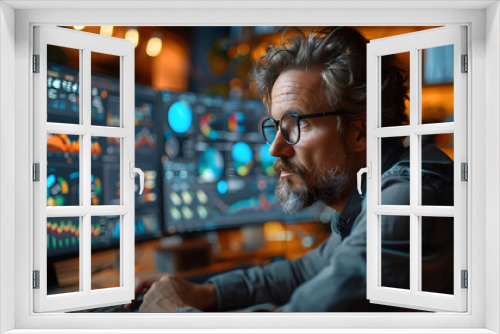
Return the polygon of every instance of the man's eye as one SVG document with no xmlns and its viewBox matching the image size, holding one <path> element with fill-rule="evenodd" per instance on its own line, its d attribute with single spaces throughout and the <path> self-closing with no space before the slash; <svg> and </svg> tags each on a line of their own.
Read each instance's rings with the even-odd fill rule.
<svg viewBox="0 0 500 334">
<path fill-rule="evenodd" d="M 308 125 L 308 124 L 307 120 L 300 119 L 299 118 L 298 123 L 300 127 L 304 127 L 304 126 Z"/>
</svg>

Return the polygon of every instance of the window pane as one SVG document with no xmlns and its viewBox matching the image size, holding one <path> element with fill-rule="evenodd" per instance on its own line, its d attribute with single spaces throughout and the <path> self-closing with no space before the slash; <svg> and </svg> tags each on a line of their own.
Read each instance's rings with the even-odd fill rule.
<svg viewBox="0 0 500 334">
<path fill-rule="evenodd" d="M 80 106 L 79 108 L 80 81 L 79 72 L 80 50 L 50 45 L 47 45 L 47 121 L 52 122 L 76 124 L 80 124 Z"/>
<path fill-rule="evenodd" d="M 91 287 L 93 290 L 120 286 L 120 250 L 121 246 L 120 237 L 120 216 L 93 216 L 91 219 L 91 268 L 92 272 L 91 279 Z M 112 248 L 113 252 L 101 252 Z"/>
<path fill-rule="evenodd" d="M 453 267 L 454 251 L 453 239 L 454 237 L 454 219 L 451 217 L 422 217 L 422 274 L 422 291 L 449 294 L 454 294 L 453 284 L 454 278 L 454 265 Z"/>
<path fill-rule="evenodd" d="M 91 54 L 91 63 L 92 75 L 91 79 L 92 109 L 92 125 L 120 126 L 120 57 L 117 56 L 93 52 Z"/>
<path fill-rule="evenodd" d="M 401 78 L 399 79 L 404 80 L 407 76 L 407 78 L 403 85 L 407 89 L 408 98 L 409 96 L 410 80 L 409 76 L 410 60 L 410 52 L 397 53 L 399 54 L 381 56 L 381 85 L 382 89 L 381 94 L 381 119 L 380 123 L 382 127 L 397 126 L 409 124 L 410 114 L 410 109 L 409 100 L 404 101 L 404 111 L 399 106 L 403 103 L 401 100 L 405 98 L 401 94 L 394 89 L 401 86 L 393 83 L 398 79 L 398 73 L 394 71 L 394 64 L 404 72 L 400 72 Z"/>
<path fill-rule="evenodd" d="M 120 205 L 120 171 L 121 151 L 120 149 L 121 139 L 112 137 L 91 137 L 92 175 L 92 205 Z"/>
<path fill-rule="evenodd" d="M 80 291 L 79 269 L 80 241 L 79 235 L 80 217 L 59 217 L 57 218 L 47 218 L 47 293 L 50 295 L 71 292 L 76 292 Z"/>
<path fill-rule="evenodd" d="M 454 155 L 454 134 L 437 134 L 435 135 L 429 135 L 421 136 L 422 146 L 422 205 L 429 205 L 450 206 L 454 206 L 454 165 L 453 161 Z M 436 173 L 440 174 L 441 179 L 438 181 Z"/>
<path fill-rule="evenodd" d="M 403 289 L 410 289 L 410 216 L 381 216 L 381 286 Z"/>
<path fill-rule="evenodd" d="M 80 161 L 79 157 L 80 137 L 76 135 L 56 134 L 47 134 L 47 206 L 65 206 L 80 205 L 79 186 L 79 181 Z"/>
<path fill-rule="evenodd" d="M 382 192 L 381 193 L 381 205 L 410 205 L 410 142 L 409 137 L 394 137 L 392 138 L 382 138 L 381 164 L 380 169 L 382 174 L 381 181 Z"/>
<path fill-rule="evenodd" d="M 421 111 L 422 109 L 421 120 L 422 124 L 448 122 L 453 122 L 454 108 L 454 68 L 453 45 L 423 49 L 422 84 Z"/>
</svg>

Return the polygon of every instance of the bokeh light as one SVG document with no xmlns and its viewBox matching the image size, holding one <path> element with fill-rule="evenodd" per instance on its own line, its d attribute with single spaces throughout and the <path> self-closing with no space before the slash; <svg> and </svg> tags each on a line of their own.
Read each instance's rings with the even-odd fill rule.
<svg viewBox="0 0 500 334">
<path fill-rule="evenodd" d="M 101 26 L 100 33 L 100 34 L 104 36 L 109 36 L 110 38 L 113 34 L 113 26 Z"/>
<path fill-rule="evenodd" d="M 161 53 L 162 47 L 162 40 L 159 36 L 155 36 L 149 39 L 146 49 L 146 53 L 151 57 L 155 57 L 157 56 Z"/>
<path fill-rule="evenodd" d="M 134 48 L 136 48 L 138 46 L 139 42 L 139 33 L 137 29 L 135 28 L 132 28 L 128 29 L 125 35 L 125 39 L 126 39 L 130 41 L 134 44 Z"/>
</svg>

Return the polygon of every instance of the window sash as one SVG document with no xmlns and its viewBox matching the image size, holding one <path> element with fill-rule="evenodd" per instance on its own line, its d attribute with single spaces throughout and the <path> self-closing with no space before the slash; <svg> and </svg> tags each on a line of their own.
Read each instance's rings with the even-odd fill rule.
<svg viewBox="0 0 500 334">
<path fill-rule="evenodd" d="M 40 270 L 40 289 L 33 289 L 35 312 L 43 312 L 66 311 L 98 307 L 103 305 L 128 303 L 134 296 L 134 181 L 129 175 L 129 163 L 134 161 L 135 126 L 134 121 L 134 47 L 129 41 L 59 28 L 47 27 L 35 27 L 34 44 L 34 53 L 40 55 L 40 73 L 34 75 L 35 116 L 34 125 L 34 162 L 40 163 L 40 181 L 34 183 L 34 270 Z M 47 123 L 47 44 L 80 50 L 80 102 L 79 113 L 80 124 Z M 79 217 L 80 240 L 79 265 L 79 292 L 47 295 L 47 217 Z M 47 207 L 46 195 L 47 173 L 47 141 L 46 137 L 48 133 L 59 133 L 80 136 L 79 171 L 80 206 Z M 91 216 L 120 215 L 120 286 L 115 288 L 91 290 Z M 91 125 L 91 52 L 96 52 L 120 56 L 120 127 L 95 126 Z M 120 205 L 91 206 L 91 201 L 91 136 L 120 138 Z"/>
<path fill-rule="evenodd" d="M 465 39 L 467 28 L 458 26 L 434 29 L 370 41 L 367 51 L 367 162 L 372 165 L 371 178 L 368 178 L 367 195 L 367 297 L 374 303 L 427 310 L 456 311 L 465 312 L 467 308 L 467 290 L 461 288 L 461 279 L 460 270 L 467 270 L 467 224 L 467 183 L 460 180 L 460 163 L 467 162 L 466 147 L 466 116 L 467 98 L 466 75 L 460 72 L 461 54 L 467 54 Z M 421 216 L 431 216 L 454 217 L 454 295 L 445 295 L 420 291 L 421 277 L 421 251 L 420 220 Z M 442 124 L 420 124 L 421 78 L 421 49 L 454 44 L 454 122 Z M 439 133 L 454 133 L 454 207 L 438 207 L 422 206 L 418 204 L 422 187 L 421 180 L 421 146 L 419 136 Z M 410 216 L 410 290 L 403 290 L 380 286 L 381 278 L 381 214 Z M 381 66 L 380 57 L 410 51 L 410 126 L 381 127 Z M 395 136 L 410 136 L 410 206 L 400 206 L 381 205 L 381 139 Z"/>
</svg>

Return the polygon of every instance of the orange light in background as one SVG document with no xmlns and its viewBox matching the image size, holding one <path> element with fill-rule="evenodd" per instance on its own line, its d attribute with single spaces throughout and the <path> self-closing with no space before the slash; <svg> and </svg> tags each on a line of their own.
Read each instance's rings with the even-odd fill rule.
<svg viewBox="0 0 500 334">
<path fill-rule="evenodd" d="M 134 44 L 134 48 L 136 48 L 138 46 L 139 40 L 139 33 L 137 29 L 135 28 L 131 28 L 126 31 L 125 38 L 126 39 L 130 41 Z"/>
<path fill-rule="evenodd" d="M 160 36 L 156 35 L 149 39 L 146 49 L 146 53 L 151 57 L 155 57 L 159 55 L 161 53 L 162 47 L 162 40 Z"/>
<path fill-rule="evenodd" d="M 227 55 L 231 58 L 236 58 L 238 56 L 237 47 L 234 46 L 232 47 L 227 51 Z"/>
<path fill-rule="evenodd" d="M 157 57 L 151 58 L 151 83 L 153 87 L 158 90 L 166 90 L 164 89 L 179 91 L 188 90 L 188 80 L 191 69 L 189 53 L 189 46 L 186 41 L 174 34 L 167 31 L 161 31 L 162 49 L 160 53 Z"/>
<path fill-rule="evenodd" d="M 101 26 L 100 33 L 100 34 L 104 36 L 109 36 L 110 38 L 113 34 L 113 26 Z"/>
<path fill-rule="evenodd" d="M 80 31 L 84 29 L 86 27 L 84 26 L 73 26 L 74 29 Z"/>
<path fill-rule="evenodd" d="M 266 222 L 263 226 L 263 231 L 265 240 L 270 241 L 275 241 L 282 240 L 282 236 L 286 231 L 286 230 L 282 224 L 283 223 L 277 222 Z"/>
<path fill-rule="evenodd" d="M 270 241 L 289 241 L 293 240 L 295 236 L 292 231 L 288 231 L 282 223 L 278 222 L 266 222 L 263 227 L 263 232 L 265 240 Z"/>
<path fill-rule="evenodd" d="M 251 55 L 253 60 L 256 60 L 262 56 L 263 56 L 269 43 L 262 43 L 253 49 Z"/>
<path fill-rule="evenodd" d="M 237 47 L 237 51 L 238 55 L 243 56 L 247 56 L 250 51 L 250 47 L 246 44 L 242 44 Z"/>
<path fill-rule="evenodd" d="M 252 81 L 249 86 L 250 91 L 256 94 L 257 94 L 258 87 L 256 82 L 254 81 Z"/>
<path fill-rule="evenodd" d="M 244 84 L 242 80 L 243 79 L 237 78 L 233 78 L 230 82 L 230 88 L 236 90 L 240 90 L 242 89 Z"/>
</svg>

